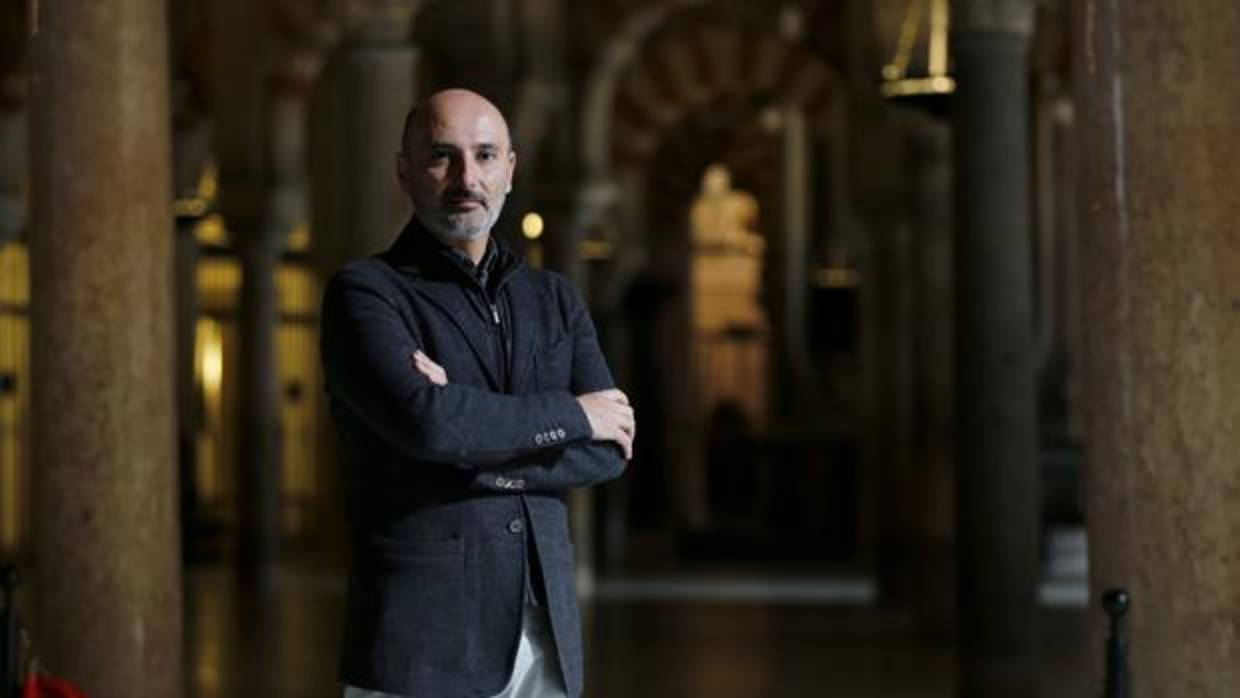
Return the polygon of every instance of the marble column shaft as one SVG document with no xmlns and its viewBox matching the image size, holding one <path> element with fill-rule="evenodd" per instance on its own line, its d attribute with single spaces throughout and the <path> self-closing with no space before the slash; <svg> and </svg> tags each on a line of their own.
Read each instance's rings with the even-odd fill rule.
<svg viewBox="0 0 1240 698">
<path fill-rule="evenodd" d="M 255 50 L 263 61 L 270 60 L 269 43 L 264 43 L 262 6 L 247 0 L 218 0 L 209 5 L 211 24 L 220 30 L 212 32 L 210 97 L 213 104 L 228 105 L 212 113 L 212 149 L 219 173 L 216 206 L 238 251 L 242 272 L 239 308 L 239 389 L 238 412 L 239 449 L 236 462 L 237 546 L 238 580 L 265 589 L 275 563 L 280 485 L 278 376 L 275 363 L 276 304 L 274 276 L 283 237 L 270 222 L 272 214 L 269 112 L 269 77 L 254 69 Z"/>
<path fill-rule="evenodd" d="M 909 478 L 914 493 L 909 502 L 917 512 L 914 529 L 918 533 L 916 578 L 920 631 L 931 637 L 950 636 L 955 626 L 954 522 L 955 448 L 954 340 L 953 245 L 951 131 L 948 123 L 923 115 L 908 124 L 912 149 L 909 168 L 913 177 L 916 269 L 915 312 L 915 342 L 918 347 L 916 384 L 919 418 L 915 427 L 914 475 Z"/>
<path fill-rule="evenodd" d="M 1028 31 L 1023 16 L 1009 7 L 1028 3 L 991 1 L 961 2 L 952 42 L 958 90 L 953 96 L 956 205 L 956 322 L 958 455 L 957 498 L 960 647 L 959 694 L 966 698 L 1035 696 L 1038 692 L 1037 616 L 1039 484 L 1032 306 L 1032 267 L 1029 135 Z"/>
<path fill-rule="evenodd" d="M 1085 354 L 1086 479 L 1091 588 L 1094 604 L 1105 589 L 1118 586 L 1130 590 L 1133 605 L 1129 615 L 1133 697 L 1240 695 L 1240 505 L 1240 467 L 1240 280 L 1239 200 L 1235 187 L 1240 178 L 1240 42 L 1240 5 L 1224 0 L 1202 0 L 1190 4 L 1084 3 L 1074 7 L 1074 67 L 1080 170 L 1080 272 Z M 1103 615 L 1094 612 L 1095 682 L 1101 685 Z"/>
<path fill-rule="evenodd" d="M 346 227 L 338 233 L 347 238 L 341 262 L 387 250 L 410 215 L 410 206 L 407 196 L 400 190 L 396 176 L 396 155 L 401 149 L 402 128 L 406 112 L 414 104 L 417 51 L 410 43 L 365 43 L 346 48 L 342 66 L 341 98 L 347 107 L 343 114 L 342 136 L 346 146 L 343 188 Z"/>
<path fill-rule="evenodd" d="M 117 0 L 105 3 L 37 3 L 31 58 L 32 290 L 33 533 L 32 638 L 43 663 L 96 698 L 167 698 L 182 695 L 182 585 L 178 547 L 174 414 L 171 149 L 166 4 L 157 0 Z"/>
<path fill-rule="evenodd" d="M 13 75 L 0 77 L 0 246 L 15 237 L 27 224 L 27 209 L 25 194 L 27 176 L 28 132 L 26 105 L 22 97 L 25 91 L 24 81 Z"/>
<path fill-rule="evenodd" d="M 782 255 L 782 338 L 783 352 L 790 378 L 786 397 L 792 404 L 785 406 L 789 414 L 817 417 L 826 412 L 821 395 L 821 382 L 814 359 L 811 355 L 807 333 L 809 313 L 811 209 L 811 194 L 815 183 L 812 159 L 813 139 L 804 110 L 797 105 L 789 105 L 782 109 L 783 122 L 782 139 L 782 239 L 778 247 Z"/>
<path fill-rule="evenodd" d="M 415 84 L 418 52 L 407 40 L 407 31 L 366 31 L 365 25 L 349 38 L 328 62 L 317 83 L 310 108 L 311 193 L 315 263 L 324 278 L 347 262 L 388 249 L 411 213 L 410 203 L 397 182 L 396 155 L 400 150 L 404 117 L 416 98 Z M 413 15 L 402 19 L 408 27 Z"/>
<path fill-rule="evenodd" d="M 238 237 L 242 276 L 240 303 L 240 332 L 242 340 L 240 367 L 242 398 L 240 402 L 241 452 L 238 485 L 240 519 L 239 558 L 241 578 L 262 588 L 269 587 L 278 557 L 282 492 L 280 384 L 276 361 L 276 336 L 279 320 L 278 298 L 275 278 L 285 238 L 270 229 Z"/>
</svg>

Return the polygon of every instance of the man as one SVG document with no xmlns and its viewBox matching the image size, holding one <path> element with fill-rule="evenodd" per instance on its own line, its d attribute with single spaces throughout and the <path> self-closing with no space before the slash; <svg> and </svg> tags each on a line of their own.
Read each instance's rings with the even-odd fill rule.
<svg viewBox="0 0 1240 698">
<path fill-rule="evenodd" d="M 580 295 L 561 275 L 527 268 L 490 234 L 511 186 L 516 159 L 503 116 L 488 100 L 466 89 L 437 92 L 409 114 L 397 163 L 398 182 L 414 203 L 414 216 L 388 252 L 344 267 L 327 284 L 322 313 L 322 355 L 330 403 L 342 438 L 353 552 L 340 669 L 346 696 L 406 696 L 444 698 L 579 696 L 582 689 L 582 650 L 565 497 L 567 491 L 618 477 L 631 455 L 636 423 L 626 395 L 616 390 Z"/>
</svg>

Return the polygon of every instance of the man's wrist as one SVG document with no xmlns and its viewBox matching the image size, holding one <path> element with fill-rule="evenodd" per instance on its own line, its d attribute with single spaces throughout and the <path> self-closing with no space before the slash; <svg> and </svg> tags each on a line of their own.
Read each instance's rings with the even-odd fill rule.
<svg viewBox="0 0 1240 698">
<path fill-rule="evenodd" d="M 576 396 L 569 395 L 571 406 L 565 411 L 568 416 L 565 428 L 566 434 L 566 442 L 589 441 L 593 435 L 593 429 L 584 408 Z"/>
</svg>

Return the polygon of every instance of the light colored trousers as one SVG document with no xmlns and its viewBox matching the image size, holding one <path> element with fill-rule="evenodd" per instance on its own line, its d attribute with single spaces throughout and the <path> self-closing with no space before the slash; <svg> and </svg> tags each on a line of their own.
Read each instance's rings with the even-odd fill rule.
<svg viewBox="0 0 1240 698">
<path fill-rule="evenodd" d="M 566 698 L 566 690 L 549 625 L 546 608 L 529 606 L 524 609 L 520 638 L 512 674 L 506 687 L 492 698 Z M 342 698 L 402 698 L 401 696 L 346 686 Z"/>
</svg>

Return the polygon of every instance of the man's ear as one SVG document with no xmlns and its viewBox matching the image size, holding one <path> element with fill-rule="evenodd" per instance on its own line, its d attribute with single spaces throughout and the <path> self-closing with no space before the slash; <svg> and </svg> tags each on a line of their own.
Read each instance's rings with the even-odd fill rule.
<svg viewBox="0 0 1240 698">
<path fill-rule="evenodd" d="M 510 149 L 508 154 L 510 163 L 509 180 L 507 188 L 507 193 L 511 193 L 513 188 L 513 182 L 515 178 L 515 173 L 517 157 L 515 150 Z"/>
</svg>

